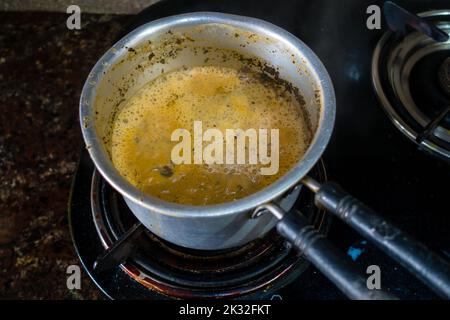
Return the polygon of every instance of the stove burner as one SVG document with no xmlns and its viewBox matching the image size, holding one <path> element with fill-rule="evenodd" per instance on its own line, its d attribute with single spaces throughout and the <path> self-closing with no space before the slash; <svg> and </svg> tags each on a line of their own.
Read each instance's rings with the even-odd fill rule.
<svg viewBox="0 0 450 320">
<path fill-rule="evenodd" d="M 446 94 L 450 97 L 450 57 L 447 57 L 441 65 L 439 69 L 439 82 L 442 88 Z"/>
<path fill-rule="evenodd" d="M 382 105 L 394 124 L 409 138 L 418 144 L 421 148 L 450 161 L 450 116 L 448 112 L 448 106 L 450 106 L 449 85 L 450 41 L 442 42 L 436 42 L 418 31 L 414 31 L 402 37 L 392 32 L 387 32 L 380 40 L 375 50 L 372 62 L 372 78 L 375 90 Z M 450 34 L 450 11 L 432 11 L 418 15 L 438 26 L 442 30 Z"/>
<path fill-rule="evenodd" d="M 90 211 L 80 210 L 76 201 L 71 201 L 70 219 L 73 239 L 80 258 L 86 270 L 97 285 L 111 298 L 219 298 L 223 297 L 236 298 L 267 298 L 275 291 L 285 286 L 298 277 L 308 267 L 308 262 L 300 255 L 273 230 L 262 238 L 238 248 L 216 251 L 198 251 L 177 246 L 157 237 L 146 229 L 134 242 L 135 252 L 124 263 L 109 270 L 96 273 L 93 269 L 94 262 L 99 256 L 128 230 L 137 224 L 137 220 L 128 208 L 120 194 L 113 190 L 99 174 L 91 170 Z M 326 232 L 329 224 L 328 216 L 322 211 L 316 209 L 313 203 L 313 196 L 308 190 L 303 189 L 295 206 L 322 232 Z M 314 170 L 314 175 L 321 180 L 326 180 L 323 164 L 319 163 Z M 75 182 L 73 190 L 81 190 L 86 187 Z M 84 177 L 84 183 L 88 183 L 88 177 Z"/>
</svg>

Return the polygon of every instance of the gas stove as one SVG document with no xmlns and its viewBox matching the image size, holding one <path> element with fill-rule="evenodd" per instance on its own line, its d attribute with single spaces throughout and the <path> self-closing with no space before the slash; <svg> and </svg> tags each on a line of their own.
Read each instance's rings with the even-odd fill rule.
<svg viewBox="0 0 450 320">
<path fill-rule="evenodd" d="M 446 161 L 450 161 L 450 99 L 450 45 L 449 41 L 438 42 L 430 38 L 425 33 L 417 32 L 404 36 L 388 31 L 380 40 L 374 52 L 372 64 L 372 75 L 375 91 L 383 107 L 395 126 L 423 150 L 439 157 Z M 424 19 L 431 22 L 445 32 L 450 34 L 450 10 L 435 10 L 419 14 Z"/>
<path fill-rule="evenodd" d="M 381 30 L 369 30 L 366 26 L 368 5 L 382 5 L 384 1 L 281 1 L 275 4 L 271 1 L 182 1 L 174 0 L 157 3 L 137 15 L 123 31 L 123 35 L 142 24 L 165 16 L 196 11 L 215 11 L 257 17 L 273 23 L 291 32 L 307 44 L 320 58 L 329 72 L 336 91 L 337 113 L 334 134 L 321 162 L 313 169 L 313 176 L 320 181 L 333 180 L 444 258 L 450 259 L 448 184 L 450 173 L 448 163 L 448 121 L 446 89 L 448 70 L 449 45 L 419 56 L 412 52 L 414 63 L 406 58 L 401 65 L 394 55 L 402 53 L 403 40 Z M 175 246 L 142 229 L 119 195 L 96 172 L 87 152 L 83 151 L 73 186 L 69 207 L 72 236 L 79 257 L 86 271 L 104 294 L 113 299 L 145 298 L 154 299 L 202 298 L 275 299 L 289 300 L 306 299 L 344 299 L 343 294 L 274 232 L 243 247 L 219 252 L 201 252 Z M 312 193 L 304 188 L 296 205 L 313 225 L 353 261 L 363 273 L 371 264 L 381 267 L 382 288 L 404 299 L 435 299 L 437 295 L 351 229 L 314 206 Z M 414 13 L 447 9 L 449 1 L 397 1 L 401 5 Z M 118 259 L 104 256 L 105 249 L 115 245 L 125 234 L 129 243 L 127 252 Z M 404 102 L 403 88 L 409 88 L 407 98 L 411 103 Z M 399 67 L 399 81 L 391 75 Z"/>
<path fill-rule="evenodd" d="M 70 208 L 70 222 L 72 235 L 77 252 L 84 267 L 98 287 L 110 298 L 157 298 L 162 299 L 179 298 L 269 298 L 275 295 L 278 290 L 293 281 L 308 268 L 308 262 L 273 230 L 262 238 L 241 247 L 216 251 L 202 251 L 180 247 L 159 238 L 141 226 L 137 226 L 138 221 L 128 208 L 120 194 L 110 187 L 94 168 L 87 153 L 83 152 L 73 187 Z M 313 206 L 313 194 L 304 189 L 295 205 L 323 235 L 328 231 L 330 224 L 330 217 Z M 131 249 L 125 254 L 124 261 L 119 260 L 111 263 L 102 255 L 104 251 L 112 246 L 130 230 L 134 233 L 128 240 Z M 326 174 L 322 161 L 315 168 L 312 175 L 323 182 Z M 142 232 L 136 231 L 137 228 L 143 228 Z"/>
</svg>

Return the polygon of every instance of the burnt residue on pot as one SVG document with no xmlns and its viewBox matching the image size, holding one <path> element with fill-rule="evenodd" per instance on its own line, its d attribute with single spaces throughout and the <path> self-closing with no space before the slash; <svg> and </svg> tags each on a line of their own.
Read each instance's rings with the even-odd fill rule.
<svg viewBox="0 0 450 320">
<path fill-rule="evenodd" d="M 195 65 L 215 65 L 232 67 L 242 71 L 256 73 L 265 85 L 278 86 L 287 94 L 293 95 L 302 107 L 307 103 L 301 91 L 291 83 L 280 76 L 279 68 L 275 67 L 270 61 L 265 61 L 245 51 L 244 48 L 256 43 L 263 43 L 268 46 L 272 40 L 253 33 L 240 30 L 233 27 L 220 25 L 219 28 L 226 28 L 225 35 L 231 41 L 240 43 L 238 47 L 243 49 L 232 50 L 218 46 L 209 45 L 203 41 L 202 33 L 211 32 L 211 25 L 202 25 L 190 29 L 188 33 L 169 30 L 154 39 L 143 41 L 137 46 L 126 46 L 110 49 L 117 54 L 124 56 L 111 66 L 109 72 L 121 74 L 120 78 L 114 77 L 107 78 L 109 90 L 99 90 L 100 100 L 109 105 L 102 108 L 112 108 L 107 118 L 102 112 L 97 112 L 95 122 L 104 124 L 101 136 L 104 144 L 109 153 L 111 129 L 117 115 L 123 105 L 123 102 L 147 82 L 151 81 L 162 73 L 171 71 L 175 69 Z M 316 128 L 308 113 L 302 108 L 303 115 L 309 125 L 309 140 L 311 140 Z M 292 66 L 298 69 L 299 74 L 307 73 L 306 61 L 296 61 L 292 57 Z M 320 106 L 320 89 L 316 94 L 316 104 Z M 273 53 L 275 59 L 276 53 Z"/>
</svg>

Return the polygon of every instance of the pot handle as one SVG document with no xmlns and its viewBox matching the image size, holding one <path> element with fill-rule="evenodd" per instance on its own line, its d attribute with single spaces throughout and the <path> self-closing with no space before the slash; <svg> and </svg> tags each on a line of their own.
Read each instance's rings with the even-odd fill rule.
<svg viewBox="0 0 450 320">
<path fill-rule="evenodd" d="M 450 299 L 450 264 L 427 248 L 421 243 L 400 230 L 374 211 L 346 192 L 336 184 L 332 182 L 328 182 L 322 185 L 310 177 L 306 177 L 301 181 L 305 186 L 315 193 L 315 204 L 320 207 L 324 208 L 335 215 L 354 229 L 361 235 L 372 242 L 379 248 L 404 267 L 443 298 Z"/>
<path fill-rule="evenodd" d="M 295 214 L 290 213 L 286 215 L 282 208 L 275 204 L 269 203 L 259 207 L 254 211 L 253 218 L 256 218 L 265 213 L 270 212 L 279 220 L 276 226 L 278 232 L 297 249 L 304 254 L 305 258 L 313 264 L 347 296 L 351 299 L 362 300 L 391 300 L 398 298 L 382 290 L 372 290 L 368 289 L 366 278 L 346 256 L 338 251 L 326 238 L 312 227 L 306 218 L 301 213 Z"/>
</svg>

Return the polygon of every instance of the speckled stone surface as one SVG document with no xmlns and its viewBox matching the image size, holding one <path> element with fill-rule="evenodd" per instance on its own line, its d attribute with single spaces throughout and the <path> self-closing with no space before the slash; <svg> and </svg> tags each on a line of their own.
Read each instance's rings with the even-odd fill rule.
<svg viewBox="0 0 450 320">
<path fill-rule="evenodd" d="M 67 7 L 73 4 L 78 5 L 83 13 L 101 13 L 124 14 L 135 14 L 148 6 L 158 1 L 158 0 L 94 0 L 96 1 L 88 0 L 79 0 L 75 1 L 71 0 L 19 0 L 21 1 L 13 0 L 2 0 L 0 3 L 0 11 L 49 11 L 66 12 Z"/>
<path fill-rule="evenodd" d="M 66 28 L 66 14 L 58 13 L 4 13 L 0 14 L 0 298 L 37 299 L 97 299 L 103 297 L 83 272 L 81 290 L 68 290 L 66 284 L 66 266 L 79 263 L 72 245 L 67 219 L 67 206 L 71 182 L 82 143 L 78 120 L 78 101 L 83 83 L 94 63 L 113 42 L 128 18 L 120 16 L 94 15 L 83 14 L 81 31 L 71 31 Z"/>
</svg>

